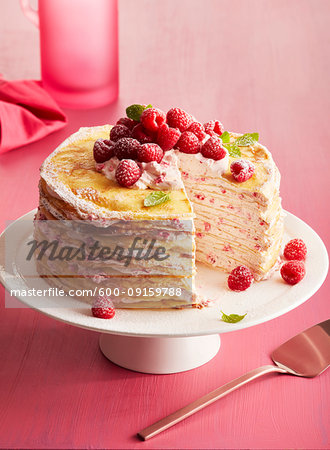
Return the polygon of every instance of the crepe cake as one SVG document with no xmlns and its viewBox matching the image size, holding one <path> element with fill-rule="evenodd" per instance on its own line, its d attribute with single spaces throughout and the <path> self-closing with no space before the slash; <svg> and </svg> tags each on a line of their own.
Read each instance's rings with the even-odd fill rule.
<svg viewBox="0 0 330 450">
<path fill-rule="evenodd" d="M 190 139 L 191 132 L 173 126 L 167 113 L 167 123 L 159 123 L 159 128 L 167 126 L 169 130 L 177 130 L 178 138 L 171 148 L 167 149 L 159 134 L 144 128 L 145 124 L 129 118 L 120 119 L 115 127 L 108 125 L 81 129 L 66 140 L 46 159 L 41 168 L 40 195 L 38 218 L 91 221 L 95 227 L 110 229 L 116 221 L 135 223 L 146 221 L 150 223 L 149 231 L 154 228 L 152 224 L 166 223 L 158 230 L 166 236 L 166 226 L 170 231 L 165 240 L 170 247 L 178 237 L 171 233 L 174 226 L 187 237 L 184 247 L 177 249 L 177 257 L 190 259 L 189 271 L 168 267 L 168 273 L 156 277 L 136 275 L 139 285 L 147 281 L 154 282 L 153 286 L 170 285 L 174 279 L 185 286 L 183 297 L 169 296 L 165 298 L 125 298 L 117 302 L 116 307 L 122 308 L 133 307 L 156 308 L 180 307 L 195 305 L 202 301 L 195 293 L 195 260 L 228 273 L 240 264 L 248 267 L 256 281 L 267 279 L 277 267 L 283 235 L 283 215 L 279 193 L 280 175 L 269 151 L 251 135 L 224 132 L 217 128 L 214 120 L 211 131 L 204 125 L 204 132 L 199 137 L 198 151 L 194 148 L 196 141 Z M 122 127 L 116 142 L 128 136 L 139 139 L 141 146 L 148 148 L 150 141 L 158 142 L 164 149 L 160 162 L 141 158 L 136 163 L 139 168 L 138 179 L 129 186 L 120 185 L 118 178 L 119 169 L 127 160 L 112 153 L 116 128 Z M 78 267 L 71 266 L 70 275 L 82 278 L 83 285 L 90 286 L 96 283 L 109 283 L 109 278 L 86 275 L 87 266 L 80 262 Z M 232 165 L 239 160 L 253 167 L 253 172 L 245 180 L 235 176 Z M 95 161 L 95 142 L 106 143 L 111 150 L 107 159 Z M 166 195 L 170 199 L 149 207 L 145 206 L 145 199 L 156 192 Z M 221 158 L 217 158 L 211 150 L 204 151 L 206 141 L 219 141 L 223 151 Z M 125 120 L 133 122 L 133 126 L 126 135 L 120 135 L 124 128 L 130 129 Z M 128 287 L 132 280 L 126 272 L 125 281 Z M 51 276 L 55 269 L 42 267 Z M 193 129 L 192 124 L 197 123 L 192 117 L 188 130 Z M 146 144 L 145 136 L 150 137 Z M 188 140 L 181 139 L 188 136 Z"/>
</svg>

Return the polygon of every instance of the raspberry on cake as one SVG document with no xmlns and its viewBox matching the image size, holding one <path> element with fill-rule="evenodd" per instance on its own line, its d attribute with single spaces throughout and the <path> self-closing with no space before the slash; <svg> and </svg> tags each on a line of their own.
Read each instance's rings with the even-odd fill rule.
<svg viewBox="0 0 330 450">
<path fill-rule="evenodd" d="M 122 138 L 131 136 L 131 132 L 130 129 L 123 125 L 115 125 L 115 126 L 111 128 L 110 135 L 110 140 L 114 142 L 115 142 Z"/>
<path fill-rule="evenodd" d="M 121 117 L 116 123 L 116 125 L 123 125 L 127 127 L 128 129 L 132 130 L 138 123 L 138 122 L 134 120 L 127 117 Z"/>
<path fill-rule="evenodd" d="M 190 126 L 193 121 L 193 120 L 192 116 L 183 110 L 179 108 L 171 108 L 167 113 L 166 119 L 169 126 L 174 128 L 178 128 L 181 132 L 185 131 Z"/>
<path fill-rule="evenodd" d="M 164 112 L 158 109 L 154 108 L 146 108 L 142 113 L 140 119 L 142 126 L 146 129 L 153 132 L 157 131 L 161 125 L 165 123 L 166 119 L 166 116 Z"/>
<path fill-rule="evenodd" d="M 160 146 L 156 144 L 154 144 L 148 143 L 150 144 L 146 144 L 140 145 L 140 146 L 137 152 L 137 157 L 138 161 L 147 163 L 150 162 L 155 161 L 158 163 L 160 163 L 164 155 L 164 153 Z"/>
<path fill-rule="evenodd" d="M 99 139 L 94 143 L 93 150 L 93 154 L 94 158 L 97 163 L 102 163 L 108 160 L 113 156 L 114 156 L 114 144 L 112 141 L 104 139 Z"/>
<path fill-rule="evenodd" d="M 224 128 L 221 122 L 217 120 L 212 120 L 204 124 L 204 128 L 206 133 L 212 135 L 212 133 L 215 133 L 220 136 L 223 134 L 224 130 Z"/>
<path fill-rule="evenodd" d="M 141 170 L 136 162 L 132 160 L 128 159 L 124 159 L 118 164 L 115 175 L 117 181 L 121 186 L 125 187 L 129 187 L 136 183 L 141 176 Z"/>
<path fill-rule="evenodd" d="M 188 131 L 184 131 L 181 135 L 176 145 L 176 148 L 180 150 L 181 152 L 190 154 L 194 154 L 199 152 L 200 150 L 200 144 L 199 140 L 195 134 L 191 132 Z"/>
<path fill-rule="evenodd" d="M 199 141 L 203 141 L 205 138 L 207 133 L 205 132 L 204 127 L 200 122 L 195 121 L 195 122 L 192 123 L 187 130 L 188 131 L 194 133 L 199 140 Z"/>
<path fill-rule="evenodd" d="M 164 150 L 162 151 L 166 151 L 170 150 L 175 146 L 179 139 L 181 134 L 179 130 L 177 128 L 173 128 L 169 127 L 166 123 L 163 123 L 159 128 L 157 136 L 157 142 L 159 146 Z"/>
<path fill-rule="evenodd" d="M 235 161 L 231 163 L 230 169 L 233 176 L 236 181 L 241 183 L 246 181 L 251 178 L 254 172 L 255 168 L 255 167 L 252 162 L 248 161 L 250 160 L 246 160 L 240 159 L 242 160 Z"/>
<path fill-rule="evenodd" d="M 205 158 L 209 158 L 215 160 L 220 160 L 224 158 L 228 154 L 227 150 L 223 147 L 222 142 L 219 138 L 211 136 L 203 145 L 201 149 L 201 153 Z"/>
<path fill-rule="evenodd" d="M 131 137 L 137 140 L 141 143 L 151 143 L 155 140 L 154 139 L 153 133 L 152 133 L 144 128 L 141 123 L 139 123 L 133 128 L 132 132 L 132 136 Z"/>
<path fill-rule="evenodd" d="M 114 145 L 113 150 L 114 156 L 116 156 L 119 160 L 126 159 L 131 159 L 135 160 L 137 157 L 138 150 L 141 146 L 141 144 L 136 139 L 130 138 L 120 138 Z"/>
</svg>

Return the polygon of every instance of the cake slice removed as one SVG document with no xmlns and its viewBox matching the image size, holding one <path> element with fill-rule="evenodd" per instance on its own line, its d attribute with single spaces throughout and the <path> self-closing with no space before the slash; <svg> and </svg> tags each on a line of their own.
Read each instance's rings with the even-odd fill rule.
<svg viewBox="0 0 330 450">
<path fill-rule="evenodd" d="M 253 176 L 244 182 L 235 181 L 229 166 L 238 159 L 230 156 L 225 171 L 219 162 L 205 158 L 201 154 L 189 155 L 179 152 L 179 165 L 187 194 L 192 204 L 195 215 L 196 243 L 196 259 L 207 264 L 225 271 L 229 272 L 239 265 L 245 265 L 251 270 L 256 281 L 269 277 L 277 265 L 283 236 L 283 215 L 279 193 L 280 181 L 280 174 L 269 151 L 260 143 L 256 142 L 251 145 L 239 147 L 242 159 L 251 161 L 255 168 Z M 230 142 L 233 143 L 242 135 L 230 132 Z"/>
</svg>

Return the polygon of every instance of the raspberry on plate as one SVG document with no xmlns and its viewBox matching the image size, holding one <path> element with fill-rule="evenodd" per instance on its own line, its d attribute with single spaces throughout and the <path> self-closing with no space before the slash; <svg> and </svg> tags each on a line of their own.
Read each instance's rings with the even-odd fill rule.
<svg viewBox="0 0 330 450">
<path fill-rule="evenodd" d="M 116 123 L 116 125 L 123 125 L 127 127 L 128 129 L 132 130 L 139 122 L 136 121 L 127 117 L 121 117 Z"/>
<path fill-rule="evenodd" d="M 224 158 L 227 154 L 227 150 L 223 147 L 221 139 L 217 137 L 212 136 L 204 143 L 201 149 L 201 153 L 205 158 L 209 158 L 215 160 L 220 160 Z"/>
<path fill-rule="evenodd" d="M 164 155 L 164 153 L 160 146 L 157 144 L 152 143 L 148 143 L 146 144 L 140 145 L 140 146 L 137 152 L 137 157 L 139 162 L 144 162 L 146 163 L 150 162 L 155 161 L 158 163 L 160 163 Z"/>
<path fill-rule="evenodd" d="M 141 123 L 139 123 L 133 128 L 132 133 L 132 138 L 137 139 L 140 143 L 144 144 L 145 143 L 150 143 L 154 141 L 154 134 L 144 128 Z"/>
<path fill-rule="evenodd" d="M 166 120 L 167 118 L 167 123 L 170 127 L 177 128 L 182 132 L 186 130 L 190 126 L 193 121 L 193 120 L 192 116 L 183 110 L 179 108 L 171 108 L 167 113 Z"/>
<path fill-rule="evenodd" d="M 181 152 L 189 154 L 194 154 L 199 153 L 200 149 L 200 144 L 199 140 L 195 134 L 191 132 L 188 131 L 184 131 L 181 135 L 176 145 L 176 148 L 180 150 Z"/>
<path fill-rule="evenodd" d="M 156 141 L 157 141 L 158 145 L 164 150 L 162 151 L 167 151 L 173 148 L 178 141 L 180 137 L 181 133 L 180 132 L 177 128 L 173 128 L 169 127 L 166 123 L 163 123 L 159 128 Z"/>
<path fill-rule="evenodd" d="M 204 128 L 206 133 L 212 135 L 211 133 L 214 132 L 218 135 L 220 136 L 222 135 L 224 131 L 224 127 L 220 121 L 216 120 L 212 120 L 204 124 Z"/>
<path fill-rule="evenodd" d="M 115 310 L 114 306 L 112 302 L 109 298 L 101 296 L 97 297 L 92 306 L 92 313 L 94 317 L 106 319 L 110 319 L 114 317 L 115 315 Z"/>
<path fill-rule="evenodd" d="M 301 239 L 291 239 L 286 245 L 283 252 L 284 256 L 287 260 L 301 260 L 301 261 L 305 260 L 307 253 L 307 248 L 303 240 Z"/>
<path fill-rule="evenodd" d="M 141 146 L 141 144 L 136 139 L 130 138 L 121 138 L 115 143 L 113 153 L 114 151 L 114 156 L 116 156 L 119 160 L 128 159 L 136 159 L 138 150 Z"/>
<path fill-rule="evenodd" d="M 282 265 L 280 272 L 282 277 L 285 282 L 291 285 L 294 285 L 300 282 L 304 277 L 306 272 L 305 271 L 305 267 L 304 262 L 300 261 L 288 261 Z"/>
<path fill-rule="evenodd" d="M 134 161 L 130 159 L 124 159 L 118 164 L 115 175 L 117 181 L 121 186 L 125 187 L 129 187 L 136 183 L 141 176 L 141 170 L 138 164 Z"/>
<path fill-rule="evenodd" d="M 140 119 L 140 121 L 143 127 L 148 130 L 153 131 L 157 131 L 162 124 L 166 122 L 166 116 L 164 112 L 159 109 L 155 108 L 146 108 L 142 113 Z"/>
<path fill-rule="evenodd" d="M 251 178 L 255 170 L 255 167 L 253 163 L 248 160 L 245 160 L 241 159 L 231 163 L 230 169 L 232 174 L 234 178 L 237 182 L 244 182 Z"/>
<path fill-rule="evenodd" d="M 228 278 L 228 286 L 230 290 L 237 291 L 243 291 L 250 287 L 254 279 L 250 269 L 243 265 L 241 265 L 232 270 Z"/>
<path fill-rule="evenodd" d="M 122 138 L 131 136 L 131 132 L 129 128 L 128 128 L 124 125 L 116 125 L 110 129 L 110 140 L 114 142 L 115 142 Z"/>
<path fill-rule="evenodd" d="M 206 134 L 203 125 L 199 122 L 196 121 L 192 123 L 187 130 L 195 134 L 199 140 L 200 141 L 202 141 L 206 136 Z"/>
<path fill-rule="evenodd" d="M 99 139 L 94 142 L 93 152 L 94 160 L 98 163 L 102 163 L 110 159 L 114 154 L 114 144 L 112 141 L 104 139 Z"/>
</svg>

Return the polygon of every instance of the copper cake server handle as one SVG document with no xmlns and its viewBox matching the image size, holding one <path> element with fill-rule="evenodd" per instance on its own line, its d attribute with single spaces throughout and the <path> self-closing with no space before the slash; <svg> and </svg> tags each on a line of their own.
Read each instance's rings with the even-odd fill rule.
<svg viewBox="0 0 330 450">
<path fill-rule="evenodd" d="M 248 372 L 187 405 L 139 432 L 138 435 L 143 441 L 151 438 L 181 421 L 249 382 L 262 376 L 269 373 L 276 372 L 294 375 L 304 377 L 314 377 L 318 375 L 328 368 L 330 363 L 330 319 L 313 326 L 302 332 L 289 340 L 273 351 L 271 356 L 273 361 L 276 365 L 266 365 Z"/>
<path fill-rule="evenodd" d="M 243 375 L 218 388 L 193 402 L 174 412 L 166 417 L 147 427 L 138 433 L 138 435 L 143 441 L 151 438 L 162 432 L 216 401 L 244 385 L 245 384 L 270 372 L 277 372 L 286 373 L 285 370 L 273 365 L 267 365 L 254 369 Z"/>
</svg>

